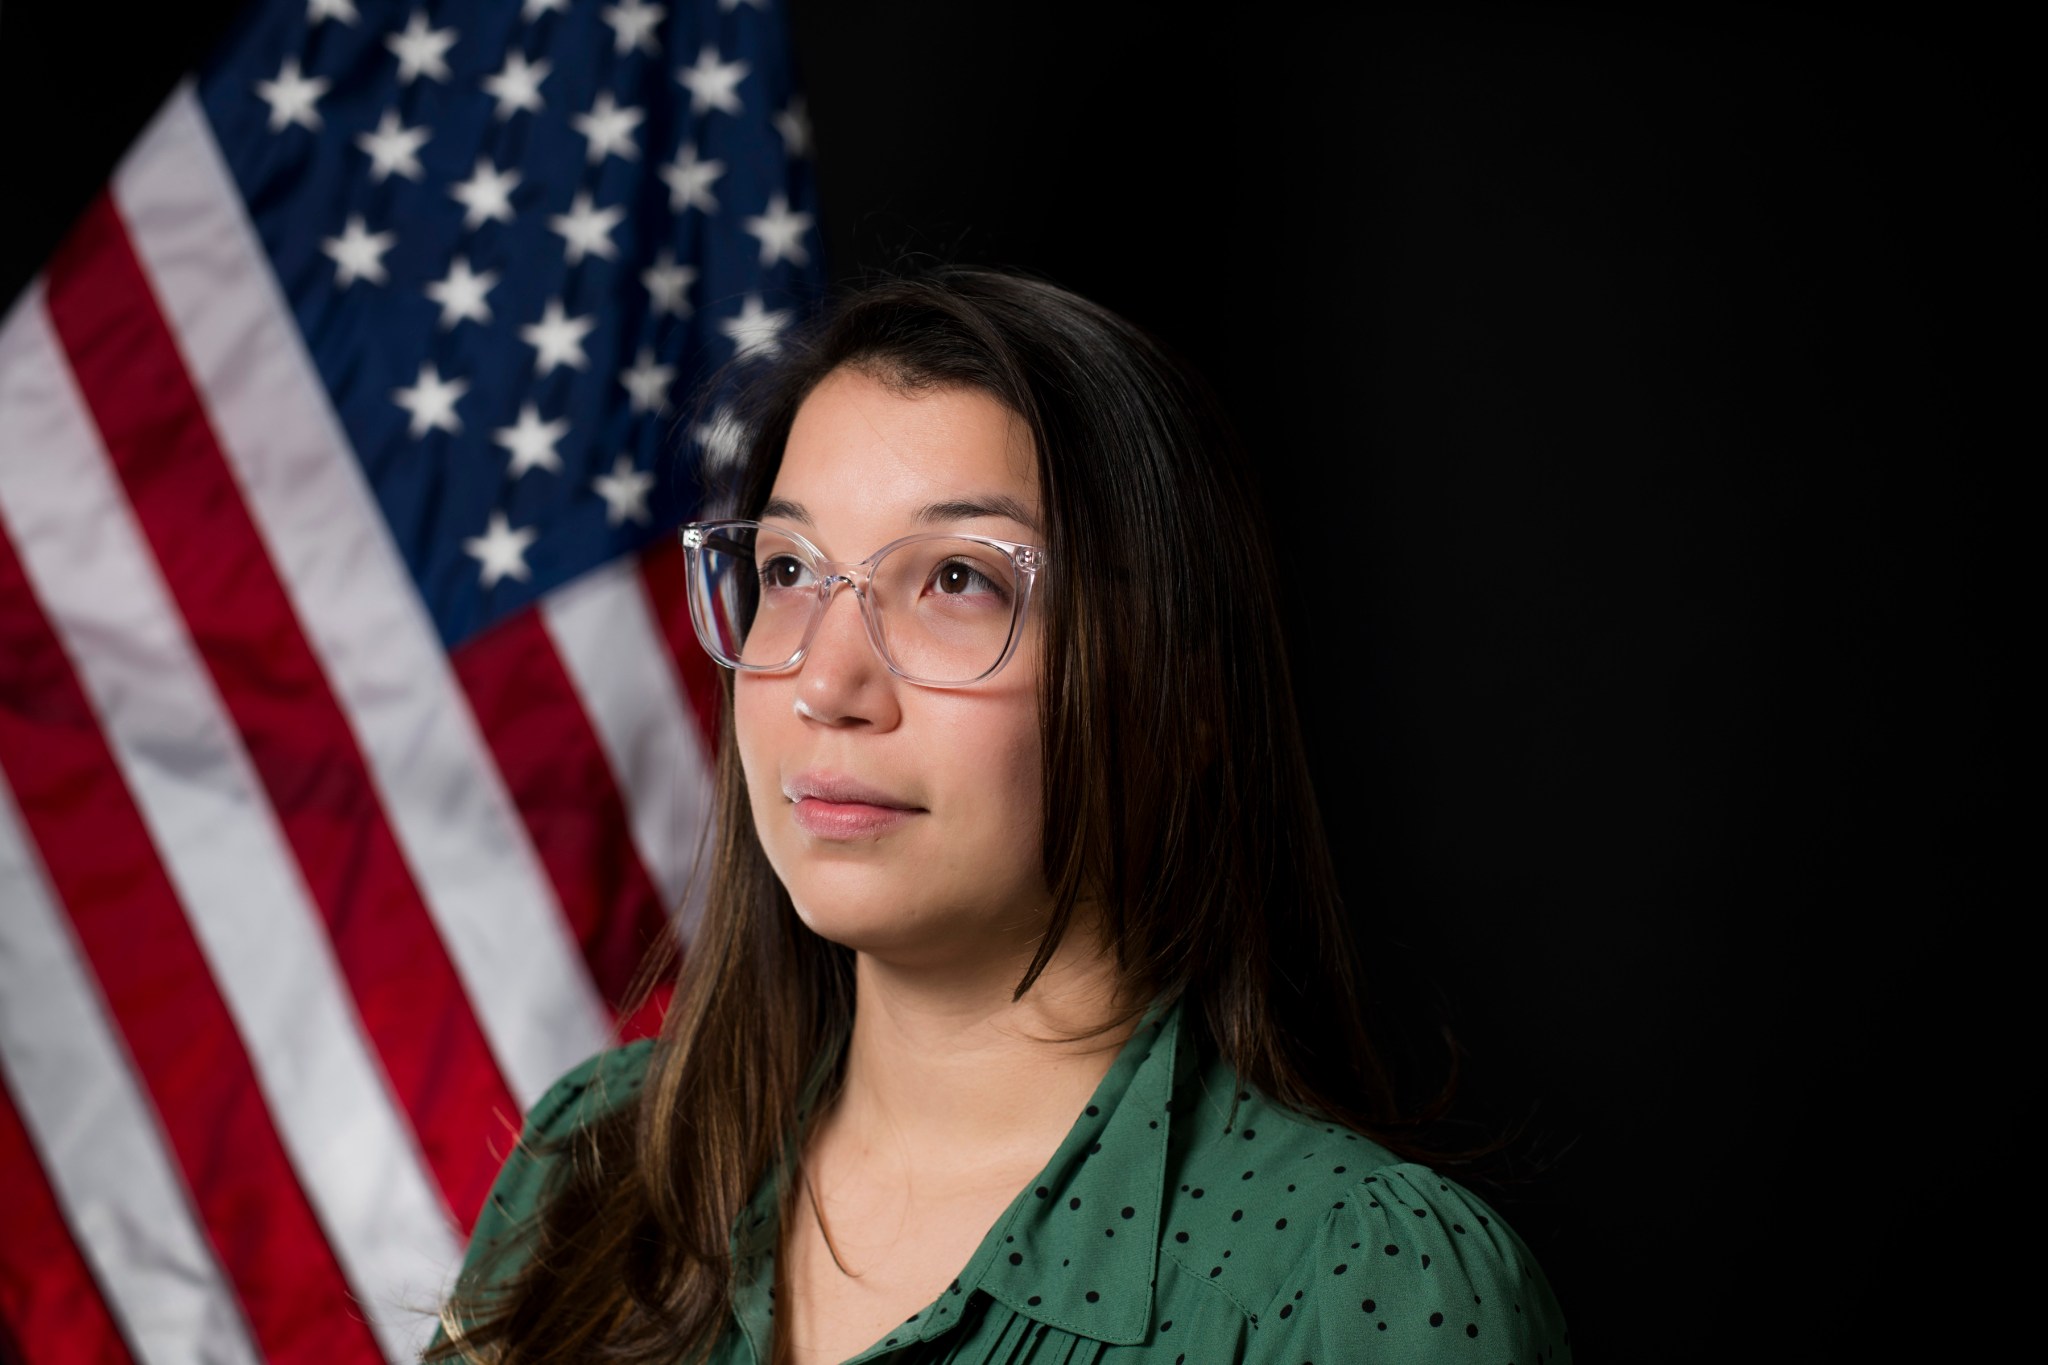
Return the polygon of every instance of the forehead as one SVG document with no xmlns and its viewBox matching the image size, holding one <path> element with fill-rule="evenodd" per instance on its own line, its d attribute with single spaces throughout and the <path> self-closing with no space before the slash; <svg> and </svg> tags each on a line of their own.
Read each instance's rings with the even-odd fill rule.
<svg viewBox="0 0 2048 1365">
<path fill-rule="evenodd" d="M 1017 414 L 983 390 L 954 386 L 905 391 L 855 369 L 833 371 L 803 402 L 793 423 L 771 495 L 778 502 L 799 504 L 809 521 L 822 533 L 901 535 L 936 522 L 988 521 L 1035 533 L 1038 521 L 1037 464 L 1028 428 Z M 1025 514 L 1025 519 L 988 510 L 1001 503 Z"/>
</svg>

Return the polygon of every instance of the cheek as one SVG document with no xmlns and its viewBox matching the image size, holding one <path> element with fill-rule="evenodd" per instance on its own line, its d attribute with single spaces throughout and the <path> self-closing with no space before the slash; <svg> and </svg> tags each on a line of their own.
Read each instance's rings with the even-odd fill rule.
<svg viewBox="0 0 2048 1365">
<path fill-rule="evenodd" d="M 1026 861 L 1035 867 L 1038 859 L 1041 823 L 1042 759 L 1035 706 L 1028 694 L 983 714 L 965 713 L 941 728 L 942 737 L 930 752 L 943 755 L 956 791 L 973 808 L 981 836 L 975 843 L 992 854 L 998 847 L 1007 850 L 1006 862 Z"/>
<path fill-rule="evenodd" d="M 774 758 L 777 718 L 789 714 L 789 702 L 780 698 L 773 681 L 741 674 L 735 681 L 733 697 L 733 718 L 736 742 L 742 770 L 747 782 L 750 802 L 759 820 L 762 799 L 772 796 L 779 801 L 779 775 Z"/>
<path fill-rule="evenodd" d="M 1042 750 L 1037 703 L 1037 657 L 1028 640 L 1004 671 L 982 689 L 934 697 L 945 706 L 944 747 L 954 756 L 949 765 L 961 782 L 980 795 L 989 817 L 1018 842 L 1028 843 L 1035 859 L 1039 841 L 1042 780 Z"/>
</svg>

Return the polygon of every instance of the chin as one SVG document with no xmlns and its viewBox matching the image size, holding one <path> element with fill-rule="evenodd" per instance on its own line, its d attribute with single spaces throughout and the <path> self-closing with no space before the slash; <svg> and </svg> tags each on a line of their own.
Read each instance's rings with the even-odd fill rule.
<svg viewBox="0 0 2048 1365">
<path fill-rule="evenodd" d="M 855 875 L 784 879 L 799 919 L 819 937 L 876 960 L 904 967 L 927 967 L 1009 957 L 1028 949 L 1042 925 L 1043 911 L 1027 915 L 999 904 L 977 903 L 975 897 L 949 897 L 927 880 L 908 886 L 900 877 L 872 878 Z"/>
<path fill-rule="evenodd" d="M 967 926 L 945 923 L 943 917 L 928 918 L 905 914 L 900 902 L 888 905 L 851 904 L 844 898 L 830 898 L 825 909 L 793 896 L 798 918 L 817 936 L 859 954 L 902 966 L 934 965 L 955 957 L 960 946 L 976 937 Z"/>
</svg>

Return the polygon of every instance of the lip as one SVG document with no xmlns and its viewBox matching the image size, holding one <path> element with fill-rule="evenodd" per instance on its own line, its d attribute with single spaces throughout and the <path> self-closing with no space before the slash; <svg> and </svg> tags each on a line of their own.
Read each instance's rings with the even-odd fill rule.
<svg viewBox="0 0 2048 1365">
<path fill-rule="evenodd" d="M 857 780 L 834 774 L 804 773 L 785 783 L 783 795 L 792 803 L 792 818 L 799 827 L 814 837 L 832 840 L 849 840 L 876 836 L 905 823 L 923 810 L 888 792 Z"/>
</svg>

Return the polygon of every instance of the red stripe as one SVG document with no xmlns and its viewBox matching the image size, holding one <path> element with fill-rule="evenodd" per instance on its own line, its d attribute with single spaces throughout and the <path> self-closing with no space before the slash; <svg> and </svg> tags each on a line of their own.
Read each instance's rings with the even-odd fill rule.
<svg viewBox="0 0 2048 1365">
<path fill-rule="evenodd" d="M 484 1137 L 496 1116 L 518 1111 L 383 810 L 359 746 L 279 580 L 116 208 L 104 195 L 91 206 L 50 265 L 49 314 L 155 557 L 243 741 L 322 916 L 369 1036 L 449 1206 L 465 1229 L 472 1224 L 497 1170 Z"/>
<path fill-rule="evenodd" d="M 684 552 L 675 537 L 664 537 L 641 556 L 640 568 L 641 583 L 668 647 L 669 658 L 704 742 L 702 751 L 713 761 L 718 752 L 718 728 L 723 695 L 717 666 L 698 643 L 689 613 Z"/>
<path fill-rule="evenodd" d="M 627 811 L 599 738 L 538 613 L 528 609 L 458 647 L 453 656 L 456 673 L 578 941 L 594 983 L 615 1009 L 622 1005 L 645 953 L 668 929 L 660 897 L 630 838 Z"/>
<path fill-rule="evenodd" d="M 6 1189 L 4 1232 L 0 1232 L 0 1316 L 24 1360 L 126 1363 L 134 1359 L 90 1268 L 73 1239 L 56 1198 L 45 1177 L 38 1156 L 14 1106 L 4 1069 L 0 1069 L 0 1185 Z"/>
<path fill-rule="evenodd" d="M 655 984 L 645 997 L 619 1020 L 616 1030 L 621 1043 L 658 1036 L 675 991 L 675 984 L 673 978 Z"/>
<path fill-rule="evenodd" d="M 0 526 L 0 703 L 0 767 L 15 790 L 26 824 L 155 1107 L 221 1265 L 237 1291 L 258 1344 L 271 1362 L 380 1361 L 382 1357 L 284 1152 L 244 1048 L 72 666 L 32 591 L 5 526 Z"/>
</svg>

